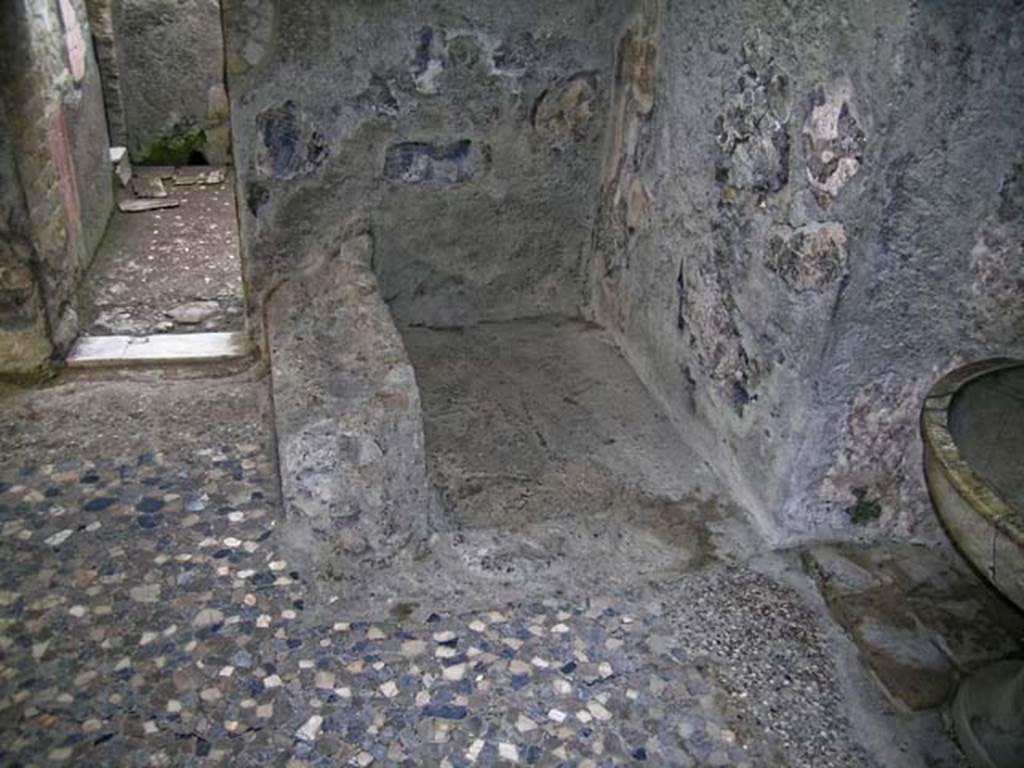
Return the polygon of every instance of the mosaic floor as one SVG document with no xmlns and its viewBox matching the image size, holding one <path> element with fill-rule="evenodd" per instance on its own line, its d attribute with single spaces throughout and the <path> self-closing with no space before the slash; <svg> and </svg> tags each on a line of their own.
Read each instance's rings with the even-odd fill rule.
<svg viewBox="0 0 1024 768">
<path fill-rule="evenodd" d="M 265 386 L 245 375 L 221 380 L 75 380 L 42 389 L 0 392 L 0 766 L 469 766 L 474 765 L 879 766 L 862 747 L 844 705 L 845 690 L 817 616 L 791 588 L 741 564 L 718 563 L 599 597 L 564 592 L 470 609 L 442 601 L 410 611 L 389 603 L 375 616 L 353 615 L 341 597 L 327 598 L 283 552 Z M 892 749 L 917 749 L 911 739 Z"/>
<path fill-rule="evenodd" d="M 466 615 L 431 615 L 424 623 L 307 623 L 303 616 L 307 588 L 300 575 L 273 551 L 274 503 L 268 460 L 257 442 L 204 447 L 183 460 L 155 449 L 126 460 L 100 457 L 21 466 L 0 483 L 3 577 L 0 607 L 4 629 L 2 699 L 4 731 L 2 763 L 68 762 L 77 765 L 277 764 L 288 754 L 316 765 L 356 764 L 468 765 L 503 760 L 511 763 L 600 765 L 653 759 L 660 764 L 751 765 L 752 756 L 719 714 L 709 685 L 682 647 L 674 646 L 663 617 L 605 601 L 577 607 L 552 601 Z"/>
</svg>

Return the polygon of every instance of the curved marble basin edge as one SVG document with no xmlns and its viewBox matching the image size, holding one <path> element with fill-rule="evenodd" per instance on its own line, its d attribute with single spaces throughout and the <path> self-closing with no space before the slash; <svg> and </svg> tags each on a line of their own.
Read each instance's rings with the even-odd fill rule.
<svg viewBox="0 0 1024 768">
<path fill-rule="evenodd" d="M 950 429 L 950 412 L 957 397 L 967 384 L 999 371 L 1024 367 L 1024 361 L 1007 358 L 995 358 L 961 367 L 941 378 L 928 393 L 922 410 L 921 423 L 927 483 L 938 514 L 961 552 L 1009 599 L 1024 611 L 1024 514 L 1010 505 L 966 460 Z"/>
</svg>

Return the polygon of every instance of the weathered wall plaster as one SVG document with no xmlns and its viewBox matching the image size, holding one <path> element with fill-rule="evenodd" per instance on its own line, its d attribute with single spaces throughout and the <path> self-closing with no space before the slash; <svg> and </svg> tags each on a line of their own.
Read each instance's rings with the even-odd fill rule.
<svg viewBox="0 0 1024 768">
<path fill-rule="evenodd" d="M 0 91 L 6 114 L 0 165 L 5 169 L 0 238 L 6 242 L 5 279 L 19 288 L 4 295 L 2 338 L 11 342 L 0 348 L 0 371 L 26 372 L 42 365 L 53 349 L 63 349 L 78 332 L 72 297 L 104 232 L 113 204 L 107 133 L 100 83 L 82 0 L 3 0 L 0 33 Z M 29 290 L 28 279 L 36 285 Z"/>
<path fill-rule="evenodd" d="M 859 4 L 730 1 L 717 3 L 642 3 L 619 43 L 616 106 L 611 118 L 593 270 L 596 319 L 614 328 L 637 369 L 770 532 L 780 541 L 807 536 L 930 535 L 936 532 L 922 481 L 916 418 L 923 394 L 939 373 L 968 358 L 1024 354 L 1024 212 L 1020 196 L 1024 109 L 1024 10 L 1013 2 L 955 3 L 870 2 Z M 652 80 L 658 84 L 652 97 L 637 98 Z M 656 59 L 657 77 L 645 73 Z"/>
<path fill-rule="evenodd" d="M 377 240 L 374 267 L 386 297 L 400 322 L 451 325 L 484 319 L 550 314 L 576 315 L 585 300 L 584 264 L 593 225 L 602 128 L 610 90 L 609 50 L 624 12 L 619 4 L 593 0 L 569 3 L 531 1 L 505 4 L 458 1 L 427 6 L 413 2 L 225 0 L 224 13 L 244 241 L 248 250 L 248 276 L 254 301 L 328 243 L 337 221 L 361 212 L 371 219 Z"/>
<path fill-rule="evenodd" d="M 585 315 L 612 329 L 645 382 L 777 542 L 809 536 L 933 535 L 915 423 L 922 394 L 939 373 L 967 357 L 1024 353 L 1024 301 L 1021 286 L 1022 40 L 1022 10 L 1009 0 L 991 3 L 831 3 L 731 0 L 716 5 L 655 1 L 504 4 L 449 2 L 426 8 L 411 2 L 226 0 L 224 13 L 247 278 L 255 312 L 269 291 L 336 246 L 337 221 L 364 215 L 375 233 L 374 272 L 399 322 L 443 326 L 544 314 Z"/>
<path fill-rule="evenodd" d="M 6 105 L 0 100 L 0 371 L 19 373 L 33 369 L 46 360 L 51 351 L 45 308 L 39 283 L 34 272 L 36 258 L 29 228 L 28 215 L 17 171 L 12 142 L 12 125 L 6 113 Z"/>
<path fill-rule="evenodd" d="M 211 164 L 221 164 L 229 159 L 230 128 L 224 81 L 224 50 L 219 0 L 109 0 L 116 49 L 112 66 L 118 71 L 118 86 L 123 98 L 123 114 L 127 144 L 132 162 L 139 164 L 185 164 L 194 150 Z"/>
</svg>

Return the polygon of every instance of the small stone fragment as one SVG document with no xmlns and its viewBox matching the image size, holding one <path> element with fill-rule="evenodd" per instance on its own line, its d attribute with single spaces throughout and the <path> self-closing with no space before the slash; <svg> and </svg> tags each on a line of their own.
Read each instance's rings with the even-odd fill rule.
<svg viewBox="0 0 1024 768">
<path fill-rule="evenodd" d="M 319 715 L 312 715 L 296 732 L 296 737 L 303 741 L 310 742 L 314 742 L 317 738 L 321 730 L 323 722 L 323 717 Z"/>
<path fill-rule="evenodd" d="M 170 318 L 177 323 L 184 325 L 197 325 L 212 317 L 220 311 L 220 304 L 215 301 L 198 301 L 181 304 L 164 313 Z M 242 542 L 232 545 L 237 547 Z M 225 542 L 225 546 L 231 546 Z"/>
<path fill-rule="evenodd" d="M 224 615 L 220 610 L 211 608 L 206 608 L 199 611 L 193 620 L 193 626 L 199 629 L 205 628 L 223 623 L 224 619 Z"/>
<path fill-rule="evenodd" d="M 473 763 L 478 759 L 486 744 L 483 739 L 475 739 L 471 744 L 465 753 L 465 757 L 468 762 Z"/>
<path fill-rule="evenodd" d="M 144 176 L 136 175 L 131 179 L 131 185 L 132 191 L 137 198 L 161 199 L 168 197 L 168 193 L 160 177 L 153 175 Z"/>
<path fill-rule="evenodd" d="M 58 547 L 66 541 L 74 532 L 72 529 L 65 529 L 45 539 L 46 544 L 53 547 Z"/>
<path fill-rule="evenodd" d="M 400 651 L 402 655 L 408 658 L 414 658 L 423 654 L 426 649 L 426 644 L 421 640 L 407 640 L 402 643 L 400 647 Z"/>
<path fill-rule="evenodd" d="M 320 670 L 315 674 L 314 686 L 318 689 L 334 689 L 335 685 L 336 676 L 333 672 Z"/>
<path fill-rule="evenodd" d="M 160 584 L 147 584 L 134 587 L 129 590 L 129 595 L 132 600 L 141 603 L 153 603 L 159 600 L 161 589 Z"/>
<path fill-rule="evenodd" d="M 514 763 L 518 764 L 519 760 L 518 748 L 513 744 L 505 742 L 499 742 L 498 749 L 500 758 L 508 762 Z"/>
<path fill-rule="evenodd" d="M 446 668 L 443 672 L 444 679 L 450 681 L 460 681 L 464 678 L 466 670 L 466 664 L 457 664 Z"/>
<path fill-rule="evenodd" d="M 538 726 L 534 721 L 522 714 L 518 718 L 516 724 L 517 730 L 521 733 L 526 733 L 535 730 Z"/>
</svg>

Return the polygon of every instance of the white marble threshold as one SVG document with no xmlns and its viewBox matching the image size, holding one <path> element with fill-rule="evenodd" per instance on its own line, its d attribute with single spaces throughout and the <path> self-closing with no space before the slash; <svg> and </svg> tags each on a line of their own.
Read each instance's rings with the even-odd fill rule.
<svg viewBox="0 0 1024 768">
<path fill-rule="evenodd" d="M 248 350 L 248 341 L 245 332 L 215 332 L 211 333 L 161 334 L 145 336 L 83 336 L 78 339 L 67 359 L 67 364 L 72 367 L 108 365 L 179 363 L 213 362 L 244 357 Z"/>
</svg>

